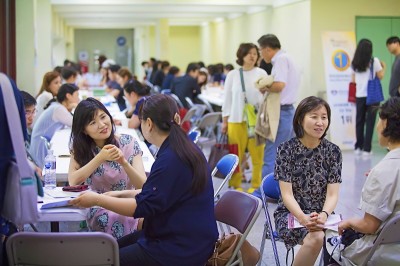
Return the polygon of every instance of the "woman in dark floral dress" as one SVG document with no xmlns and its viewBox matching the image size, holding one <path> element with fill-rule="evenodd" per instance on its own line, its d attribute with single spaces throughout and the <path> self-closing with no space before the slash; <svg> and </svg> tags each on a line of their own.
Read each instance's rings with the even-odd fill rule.
<svg viewBox="0 0 400 266">
<path fill-rule="evenodd" d="M 69 172 L 69 183 L 72 185 L 80 184 L 84 182 L 89 185 L 91 190 L 111 195 L 115 195 L 124 191 L 134 189 L 141 189 L 146 178 L 142 160 L 142 152 L 138 142 L 131 135 L 114 135 L 114 124 L 111 116 L 105 107 L 98 101 L 92 98 L 88 98 L 80 103 L 77 107 L 74 114 L 72 129 L 72 153 Z M 108 233 L 118 239 L 137 230 L 138 223 L 138 219 L 121 215 L 98 206 L 94 206 L 89 209 L 87 219 L 89 228 L 93 231 L 100 231 Z"/>
<path fill-rule="evenodd" d="M 294 265 L 314 265 L 323 244 L 324 233 L 323 226 L 328 217 L 336 208 L 341 180 L 342 158 L 340 148 L 324 138 L 330 124 L 330 106 L 322 99 L 312 96 L 304 99 L 297 108 L 293 121 L 296 137 L 281 144 L 278 148 L 275 169 L 275 179 L 279 180 L 281 195 L 277 208 L 274 214 L 276 226 L 279 235 L 283 240 L 288 250 L 298 244 L 302 245 L 294 260 Z M 288 229 L 288 216 L 290 212 L 305 227 L 296 229 Z"/>
</svg>

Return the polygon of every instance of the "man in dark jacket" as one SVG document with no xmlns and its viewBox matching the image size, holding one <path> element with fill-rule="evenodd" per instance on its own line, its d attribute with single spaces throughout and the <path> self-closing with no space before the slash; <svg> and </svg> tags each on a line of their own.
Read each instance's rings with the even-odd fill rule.
<svg viewBox="0 0 400 266">
<path fill-rule="evenodd" d="M 171 90 L 172 93 L 177 95 L 185 108 L 189 109 L 190 107 L 185 98 L 186 97 L 191 98 L 192 102 L 196 102 L 197 95 L 201 93 L 200 87 L 198 86 L 197 79 L 199 72 L 200 66 L 196 63 L 190 63 L 187 67 L 186 73 L 184 76 L 175 78 L 172 83 Z"/>
</svg>

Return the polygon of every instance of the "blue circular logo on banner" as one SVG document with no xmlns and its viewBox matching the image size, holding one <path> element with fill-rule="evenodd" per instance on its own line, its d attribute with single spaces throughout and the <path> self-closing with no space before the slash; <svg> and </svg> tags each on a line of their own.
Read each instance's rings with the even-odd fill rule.
<svg viewBox="0 0 400 266">
<path fill-rule="evenodd" d="M 117 42 L 118 46 L 124 46 L 126 43 L 126 38 L 123 36 L 121 36 L 117 38 Z"/>
<path fill-rule="evenodd" d="M 332 58 L 332 63 L 336 70 L 343 71 L 347 70 L 350 65 L 350 59 L 348 54 L 343 50 L 337 50 L 333 53 Z"/>
</svg>

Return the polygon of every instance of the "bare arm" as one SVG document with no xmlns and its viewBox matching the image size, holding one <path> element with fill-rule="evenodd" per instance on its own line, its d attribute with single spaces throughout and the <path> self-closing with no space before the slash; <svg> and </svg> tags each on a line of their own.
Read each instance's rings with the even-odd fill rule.
<svg viewBox="0 0 400 266">
<path fill-rule="evenodd" d="M 138 117 L 138 116 L 133 114 L 129 120 L 128 122 L 128 126 L 129 128 L 133 128 L 135 129 L 139 128 L 140 122 L 139 118 Z"/>
<path fill-rule="evenodd" d="M 130 180 L 134 187 L 140 189 L 143 185 L 146 180 L 146 176 L 141 155 L 134 156 L 132 162 L 132 164 L 129 164 L 127 160 L 124 157 L 121 150 L 122 159 L 116 161 L 121 164 L 128 176 Z"/>
<path fill-rule="evenodd" d="M 264 93 L 267 92 L 275 92 L 279 93 L 280 92 L 285 88 L 286 84 L 287 83 L 281 82 L 273 82 L 271 86 L 269 87 L 267 87 L 260 89 L 260 92 Z"/>
<path fill-rule="evenodd" d="M 115 98 L 117 98 L 120 93 L 120 90 L 116 89 L 112 89 L 109 93 L 111 95 Z"/>
<path fill-rule="evenodd" d="M 328 212 L 328 214 L 331 214 L 334 210 L 337 204 L 338 200 L 339 191 L 340 183 L 334 183 L 332 184 L 328 184 L 327 189 L 327 193 L 325 201 L 323 208 L 324 211 Z"/>
<path fill-rule="evenodd" d="M 114 191 L 110 191 L 103 193 L 103 195 L 112 196 L 110 197 L 125 198 L 134 198 L 137 194 L 141 193 L 142 190 L 140 189 L 136 189 L 134 190 L 130 190 Z"/>
<path fill-rule="evenodd" d="M 355 75 L 356 74 L 352 73 L 351 78 L 351 82 L 355 83 Z"/>
<path fill-rule="evenodd" d="M 71 155 L 70 163 L 69 167 L 68 176 L 68 181 L 70 185 L 77 185 L 82 183 L 105 161 L 101 158 L 100 154 L 97 154 L 89 163 L 82 167 L 77 163 L 73 155 Z"/>
<path fill-rule="evenodd" d="M 283 201 L 286 207 L 300 222 L 308 218 L 306 216 L 295 199 L 293 193 L 292 187 L 292 183 L 281 181 L 279 181 L 279 184 Z"/>
<path fill-rule="evenodd" d="M 385 73 L 386 65 L 383 61 L 380 61 L 380 63 L 382 67 L 382 69 L 380 71 L 376 72 L 376 76 L 381 80 L 383 79 Z"/>
<path fill-rule="evenodd" d="M 381 224 L 380 220 L 374 216 L 368 213 L 365 213 L 363 218 L 353 218 L 346 220 L 342 221 L 339 225 L 339 234 L 341 235 L 345 229 L 351 228 L 358 232 L 366 234 L 375 234 Z"/>
<path fill-rule="evenodd" d="M 228 126 L 228 122 L 229 116 L 225 116 L 227 117 L 223 117 L 223 120 L 221 129 L 221 133 L 223 134 L 227 134 Z"/>
<path fill-rule="evenodd" d="M 70 201 L 72 205 L 80 207 L 87 208 L 94 206 L 99 206 L 106 209 L 125 216 L 132 217 L 136 209 L 137 205 L 135 198 L 118 198 L 96 193 L 94 192 L 88 191 L 83 193 L 78 197 Z"/>
</svg>

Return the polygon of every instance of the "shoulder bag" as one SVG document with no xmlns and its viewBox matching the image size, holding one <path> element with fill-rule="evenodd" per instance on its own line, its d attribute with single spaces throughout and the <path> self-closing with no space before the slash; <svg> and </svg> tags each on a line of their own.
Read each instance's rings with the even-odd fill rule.
<svg viewBox="0 0 400 266">
<path fill-rule="evenodd" d="M 241 83 L 244 99 L 245 104 L 244 107 L 244 113 L 246 117 L 247 125 L 248 131 L 247 129 L 248 134 L 248 138 L 254 138 L 255 136 L 255 129 L 257 118 L 257 111 L 254 105 L 248 103 L 248 100 L 247 100 L 245 87 L 243 73 L 243 68 L 240 68 L 239 71 L 240 73 Z"/>
<path fill-rule="evenodd" d="M 374 72 L 373 66 L 374 62 L 374 61 L 373 57 L 371 60 L 370 73 L 370 79 L 368 80 L 367 91 L 367 95 L 366 104 L 369 105 L 374 105 L 379 104 L 382 100 L 383 102 L 384 98 L 381 83 L 379 79 L 375 74 L 375 78 L 373 78 Z"/>
<path fill-rule="evenodd" d="M 38 190 L 37 185 L 37 180 L 34 171 L 30 166 L 26 155 L 22 129 L 18 110 L 12 86 L 7 76 L 0 72 L 0 80 L 5 106 L 5 110 L 9 127 L 10 134 L 15 155 L 15 161 L 11 161 L 7 173 L 6 172 L 7 180 L 5 194 L 4 203 L 1 215 L 5 218 L 17 225 L 21 225 L 36 222 L 38 218 L 37 201 Z"/>
</svg>

